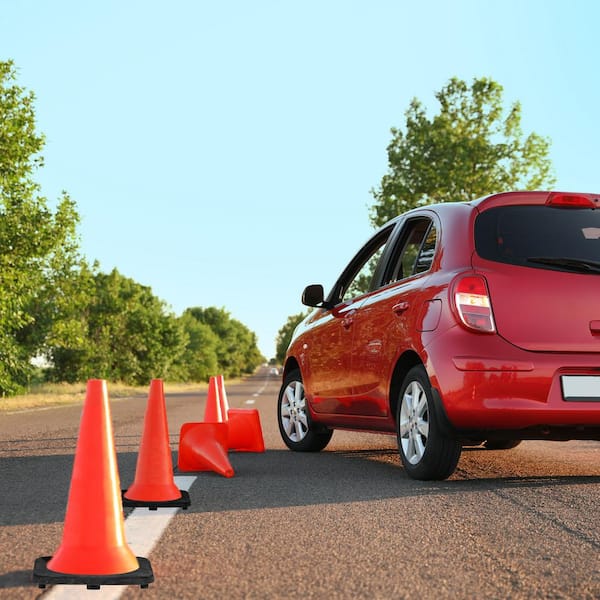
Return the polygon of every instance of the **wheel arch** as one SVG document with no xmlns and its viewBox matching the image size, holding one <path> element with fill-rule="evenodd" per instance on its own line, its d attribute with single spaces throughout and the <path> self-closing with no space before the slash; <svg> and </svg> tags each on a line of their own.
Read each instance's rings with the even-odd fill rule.
<svg viewBox="0 0 600 600">
<path fill-rule="evenodd" d="M 399 399 L 400 389 L 408 371 L 415 366 L 419 365 L 423 366 L 423 363 L 418 354 L 412 350 L 408 350 L 403 353 L 397 361 L 392 374 L 388 401 L 389 403 L 391 414 L 395 421 L 397 412 L 397 407 Z"/>
<path fill-rule="evenodd" d="M 283 441 L 290 450 L 302 452 L 318 452 L 327 446 L 333 434 L 333 430 L 321 424 L 312 422 L 309 405 L 306 399 L 301 370 L 297 361 L 291 357 L 286 360 L 277 405 L 277 418 L 279 430 Z"/>
<path fill-rule="evenodd" d="M 284 365 L 284 369 L 282 375 L 282 380 L 292 371 L 297 369 L 301 371 L 300 367 L 298 362 L 294 356 L 290 356 L 286 361 Z"/>
</svg>

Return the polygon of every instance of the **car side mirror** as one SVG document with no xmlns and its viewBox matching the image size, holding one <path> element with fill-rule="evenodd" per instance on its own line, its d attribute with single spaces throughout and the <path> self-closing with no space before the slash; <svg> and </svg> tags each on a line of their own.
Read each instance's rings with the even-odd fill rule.
<svg viewBox="0 0 600 600">
<path fill-rule="evenodd" d="M 325 302 L 324 297 L 324 290 L 322 284 L 311 284 L 306 287 L 303 292 L 302 297 L 302 303 L 307 306 L 313 307 L 330 308 L 329 303 Z"/>
</svg>

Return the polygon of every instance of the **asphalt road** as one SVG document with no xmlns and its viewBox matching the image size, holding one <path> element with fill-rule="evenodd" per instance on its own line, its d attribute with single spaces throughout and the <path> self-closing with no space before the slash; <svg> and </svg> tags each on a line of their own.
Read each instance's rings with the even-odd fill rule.
<svg viewBox="0 0 600 600">
<path fill-rule="evenodd" d="M 290 599 L 507 598 L 600 599 L 600 442 L 525 442 L 511 451 L 464 450 L 456 473 L 445 482 L 417 482 L 409 479 L 401 468 L 394 437 L 337 431 L 325 452 L 303 455 L 286 450 L 278 435 L 275 412 L 279 378 L 265 370 L 239 385 L 226 385 L 230 406 L 259 408 L 267 452 L 262 454 L 229 453 L 235 476 L 229 479 L 210 472 L 199 473 L 190 491 L 192 506 L 174 517 L 149 557 L 156 580 L 148 589 L 128 586 L 121 598 L 233 599 Z M 78 406 L 0 415 L 0 598 L 44 598 L 52 589 L 40 590 L 30 582 L 34 559 L 53 554 L 59 546 L 82 407 Z M 111 401 L 121 486 L 128 487 L 133 480 L 147 397 Z M 165 385 L 171 447 L 176 461 L 179 428 L 185 422 L 203 420 L 205 394 L 172 394 Z M 81 597 L 98 598 L 99 591 L 81 589 Z"/>
</svg>

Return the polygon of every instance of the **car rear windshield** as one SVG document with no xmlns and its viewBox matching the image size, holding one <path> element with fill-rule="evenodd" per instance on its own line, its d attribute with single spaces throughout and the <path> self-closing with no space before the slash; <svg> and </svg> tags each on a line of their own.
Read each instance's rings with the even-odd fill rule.
<svg viewBox="0 0 600 600">
<path fill-rule="evenodd" d="M 481 213 L 477 218 L 475 224 L 475 243 L 477 253 L 484 259 L 523 266 L 587 273 L 600 273 L 600 209 L 562 208 L 537 206 L 509 206 L 492 208 Z"/>
</svg>

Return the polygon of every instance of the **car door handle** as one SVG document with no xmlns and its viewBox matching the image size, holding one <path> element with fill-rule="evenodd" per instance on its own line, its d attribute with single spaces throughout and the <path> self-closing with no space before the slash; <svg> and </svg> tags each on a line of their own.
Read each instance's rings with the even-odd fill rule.
<svg viewBox="0 0 600 600">
<path fill-rule="evenodd" d="M 353 318 L 351 317 L 347 317 L 342 320 L 342 325 L 345 329 L 349 329 L 351 326 L 353 322 Z"/>
<path fill-rule="evenodd" d="M 405 301 L 401 301 L 393 306 L 392 308 L 393 312 L 394 312 L 399 315 L 400 314 L 406 311 L 409 307 L 409 303 Z"/>
</svg>

